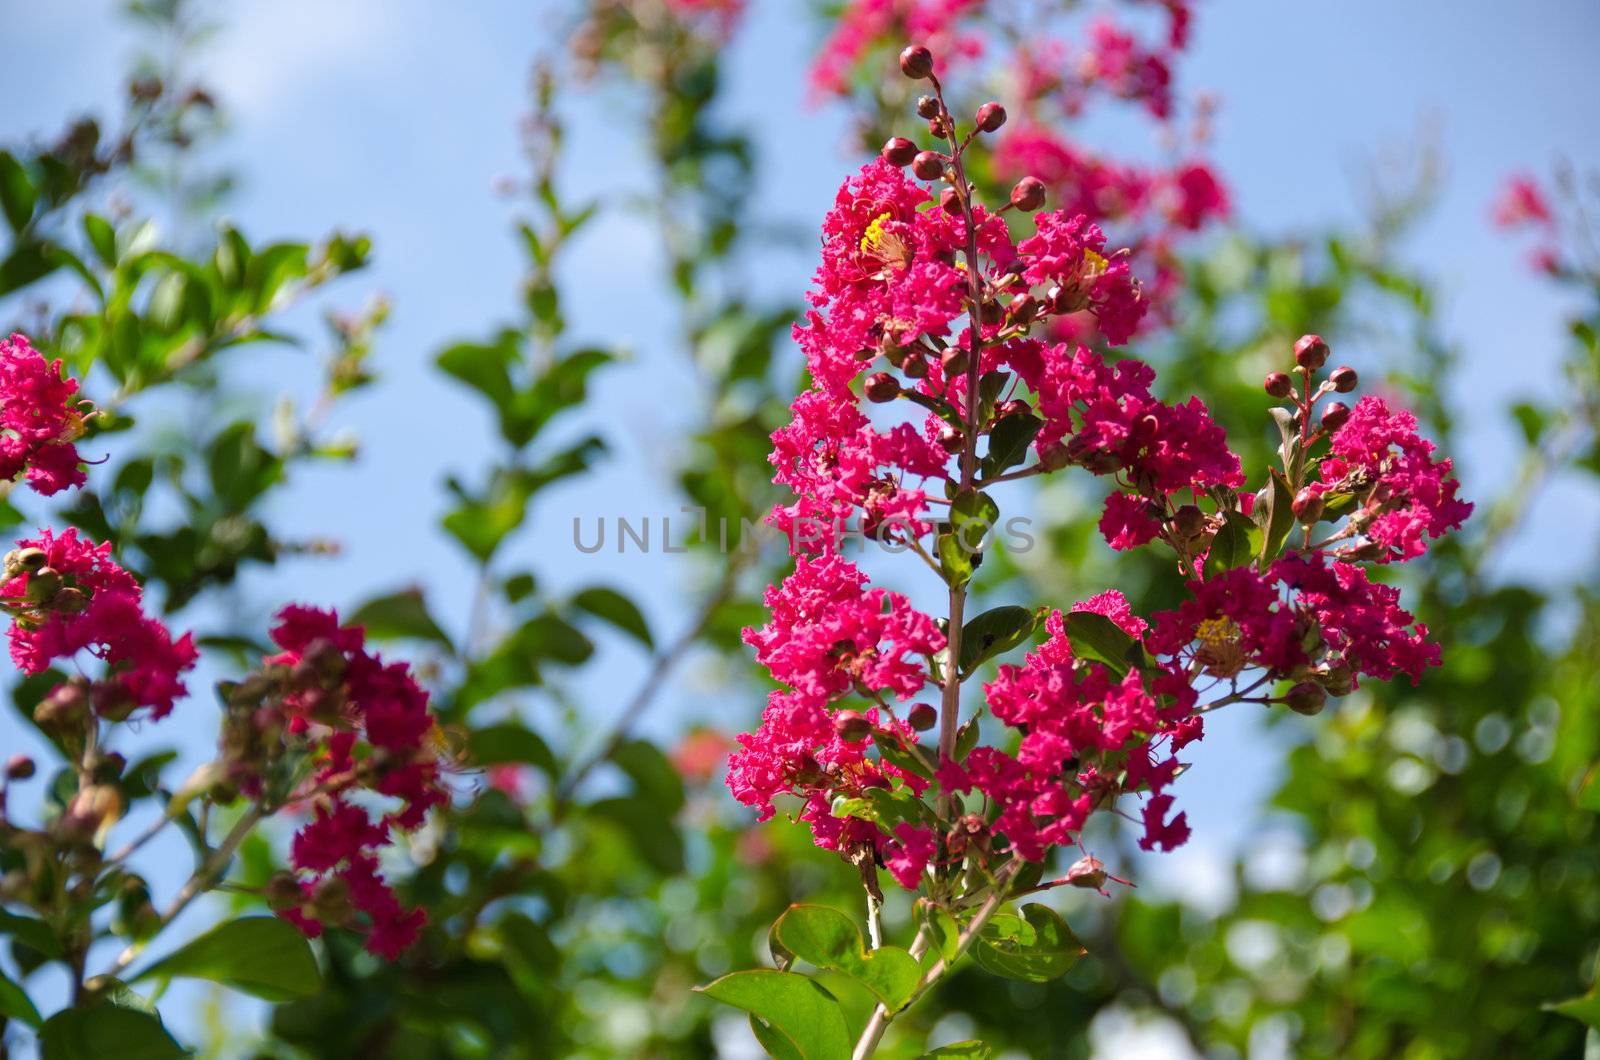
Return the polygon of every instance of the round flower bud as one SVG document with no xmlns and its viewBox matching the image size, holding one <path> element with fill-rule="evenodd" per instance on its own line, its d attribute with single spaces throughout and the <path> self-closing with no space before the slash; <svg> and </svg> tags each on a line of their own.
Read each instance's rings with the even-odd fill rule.
<svg viewBox="0 0 1600 1060">
<path fill-rule="evenodd" d="M 908 378 L 917 379 L 925 377 L 928 371 L 928 364 L 926 358 L 920 353 L 914 352 L 906 355 L 903 362 L 902 369 Z"/>
<path fill-rule="evenodd" d="M 914 142 L 904 137 L 891 137 L 884 145 L 881 152 L 883 159 L 896 166 L 903 167 L 911 163 L 917 154 L 917 148 Z"/>
<path fill-rule="evenodd" d="M 1352 668 L 1348 663 L 1340 662 L 1329 667 L 1326 675 L 1321 678 L 1322 685 L 1331 695 L 1338 696 L 1348 695 L 1354 689 L 1354 673 Z"/>
<path fill-rule="evenodd" d="M 1320 424 L 1323 429 L 1330 432 L 1336 431 L 1346 423 L 1350 415 L 1350 407 L 1338 402 L 1332 402 L 1325 407 L 1321 415 Z"/>
<path fill-rule="evenodd" d="M 937 439 L 938 444 L 946 451 L 953 454 L 960 451 L 962 447 L 963 435 L 960 429 L 946 423 L 940 426 Z"/>
<path fill-rule="evenodd" d="M 1071 454 L 1066 444 L 1059 442 L 1054 442 L 1042 449 L 1039 454 L 1040 465 L 1048 472 L 1056 471 L 1066 467 L 1072 461 Z"/>
<path fill-rule="evenodd" d="M 886 372 L 877 372 L 867 377 L 864 384 L 864 391 L 867 398 L 871 401 L 877 403 L 883 403 L 895 400 L 899 396 L 900 388 L 899 384 L 893 376 Z"/>
<path fill-rule="evenodd" d="M 1286 398 L 1293 392 L 1293 381 L 1285 372 L 1271 372 L 1264 379 L 1264 389 L 1269 395 L 1276 398 Z"/>
<path fill-rule="evenodd" d="M 1291 506 L 1294 515 L 1298 521 L 1304 524 L 1310 524 L 1316 522 L 1322 514 L 1325 506 L 1321 494 L 1308 486 L 1300 490 L 1294 498 Z"/>
<path fill-rule="evenodd" d="M 1172 522 L 1173 531 L 1184 541 L 1191 541 L 1204 533 L 1207 528 L 1207 518 L 1200 508 L 1192 504 L 1185 504 L 1178 508 L 1173 517 Z"/>
<path fill-rule="evenodd" d="M 872 724 L 864 715 L 852 710 L 842 710 L 835 715 L 833 723 L 836 734 L 842 739 L 848 742 L 859 742 L 866 739 L 872 733 Z"/>
<path fill-rule="evenodd" d="M 954 187 L 947 187 L 942 190 L 940 197 L 940 206 L 948 215 L 959 216 L 962 212 L 961 198 Z"/>
<path fill-rule="evenodd" d="M 933 728 L 938 719 L 937 711 L 932 705 L 921 703 L 914 706 L 908 714 L 908 721 L 912 728 L 918 731 L 927 731 Z"/>
<path fill-rule="evenodd" d="M 1083 857 L 1071 865 L 1063 878 L 1070 886 L 1098 890 L 1105 884 L 1109 876 L 1101 861 L 1091 855 Z"/>
<path fill-rule="evenodd" d="M 1010 195 L 1010 202 L 1012 206 L 1025 212 L 1032 212 L 1044 204 L 1046 195 L 1045 185 L 1036 177 L 1026 176 L 1015 184 Z"/>
<path fill-rule="evenodd" d="M 929 49 L 922 45 L 910 45 L 900 53 L 899 62 L 903 74 L 909 78 L 918 80 L 928 78 L 933 72 L 933 58 Z"/>
<path fill-rule="evenodd" d="M 1350 366 L 1342 366 L 1333 370 L 1329 377 L 1338 393 L 1349 393 L 1355 390 L 1359 381 L 1358 373 Z"/>
<path fill-rule="evenodd" d="M 978 129 L 984 132 L 994 132 L 1003 126 L 1007 119 L 1006 111 L 1000 103 L 992 101 L 982 105 L 976 113 L 975 121 Z"/>
<path fill-rule="evenodd" d="M 269 908 L 276 912 L 299 907 L 305 899 L 301 886 L 294 876 L 285 872 L 280 872 L 271 877 L 263 889 L 263 895 Z"/>
<path fill-rule="evenodd" d="M 969 365 L 969 357 L 968 352 L 964 347 L 954 346 L 946 349 L 941 356 L 941 362 L 946 379 L 965 373 Z"/>
<path fill-rule="evenodd" d="M 913 173 L 920 179 L 929 181 L 941 178 L 945 172 L 946 158 L 941 153 L 933 151 L 923 151 L 916 154 L 911 164 Z"/>
<path fill-rule="evenodd" d="M 1284 701 L 1289 708 L 1299 714 L 1313 716 L 1321 712 L 1326 702 L 1327 694 L 1320 685 L 1308 681 L 1295 684 L 1287 694 Z"/>
<path fill-rule="evenodd" d="M 26 780 L 32 777 L 36 771 L 36 765 L 33 759 L 24 754 L 14 754 L 7 762 L 5 773 L 6 779 L 16 781 Z"/>
<path fill-rule="evenodd" d="M 1014 416 L 1022 416 L 1030 413 L 1031 409 L 1026 400 L 1014 399 L 1005 401 L 996 406 L 994 417 L 996 421 Z"/>
<path fill-rule="evenodd" d="M 1301 337 L 1294 345 L 1294 354 L 1298 365 L 1309 370 L 1316 370 L 1324 365 L 1329 355 L 1329 346 L 1319 335 L 1309 334 Z"/>
<path fill-rule="evenodd" d="M 937 98 L 930 94 L 924 94 L 917 99 L 915 109 L 919 117 L 930 121 L 940 115 L 940 108 Z"/>
<path fill-rule="evenodd" d="M 1022 326 L 1030 323 L 1038 317 L 1041 308 L 1038 299 L 1029 292 L 1013 299 L 1009 308 L 1009 314 L 1011 321 Z"/>
</svg>

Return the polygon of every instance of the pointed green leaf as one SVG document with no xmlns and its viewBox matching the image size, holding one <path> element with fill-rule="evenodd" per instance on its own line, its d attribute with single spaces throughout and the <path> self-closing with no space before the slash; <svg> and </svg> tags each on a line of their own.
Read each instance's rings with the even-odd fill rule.
<svg viewBox="0 0 1600 1060">
<path fill-rule="evenodd" d="M 836 971 L 854 978 L 869 989 L 892 1011 L 897 1011 L 909 1001 L 921 976 L 921 970 L 916 960 L 905 950 L 893 947 L 882 947 L 869 953 L 865 951 L 860 931 L 848 916 L 834 909 L 817 905 L 791 905 L 774 926 L 774 934 L 789 951 L 818 968 Z"/>
<path fill-rule="evenodd" d="M 39 1049 L 42 1060 L 102 1060 L 111 1056 L 119 1060 L 169 1060 L 190 1055 L 169 1035 L 158 1016 L 105 1002 L 90 1007 L 66 1009 L 50 1017 L 39 1030 Z"/>
<path fill-rule="evenodd" d="M 762 1027 L 757 1036 L 765 1040 L 776 1038 L 802 1060 L 839 1060 L 850 1055 L 851 1045 L 845 1019 L 837 1002 L 824 988 L 802 974 L 766 969 L 759 969 L 729 974 L 698 990 L 716 1000 L 748 1012 L 759 1020 Z"/>
<path fill-rule="evenodd" d="M 436 642 L 450 650 L 453 642 L 430 614 L 421 587 L 412 587 L 370 600 L 357 609 L 348 619 L 350 625 L 364 627 L 368 636 L 377 639 L 416 639 Z"/>
<path fill-rule="evenodd" d="M 0 972 L 0 1018 L 17 1020 L 37 1029 L 41 1023 L 41 1016 L 33 1002 L 23 988 Z"/>
<path fill-rule="evenodd" d="M 273 1002 L 313 996 L 322 990 L 321 974 L 306 938 L 289 922 L 269 915 L 236 919 L 217 926 L 132 978 L 137 979 L 195 978 L 218 982 Z"/>
<path fill-rule="evenodd" d="M 654 648 L 654 641 L 647 622 L 638 607 L 630 599 L 614 589 L 603 587 L 590 587 L 579 592 L 570 600 L 575 607 L 608 623 L 638 640 L 648 648 Z"/>
<path fill-rule="evenodd" d="M 1262 532 L 1251 519 L 1236 511 L 1231 510 L 1224 513 L 1224 523 L 1214 536 L 1204 562 L 1203 575 L 1208 580 L 1221 572 L 1249 563 L 1260 551 L 1262 546 Z"/>
<path fill-rule="evenodd" d="M 984 928 L 972 949 L 974 958 L 979 965 L 994 974 L 1023 981 L 1044 982 L 1057 978 L 1069 971 L 1085 951 L 1060 915 L 1048 906 L 1034 904 L 1023 908 L 1023 917 L 1006 914 L 995 915 Z"/>
<path fill-rule="evenodd" d="M 1026 608 L 1014 605 L 1007 605 L 986 611 L 965 623 L 962 629 L 959 670 L 963 677 L 970 675 L 981 664 L 1020 645 L 1032 635 L 1036 624 L 1036 615 Z"/>
</svg>

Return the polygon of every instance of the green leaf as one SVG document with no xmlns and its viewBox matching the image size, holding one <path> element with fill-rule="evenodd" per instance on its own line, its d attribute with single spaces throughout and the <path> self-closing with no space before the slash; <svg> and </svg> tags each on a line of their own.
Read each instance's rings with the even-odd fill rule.
<svg viewBox="0 0 1600 1060">
<path fill-rule="evenodd" d="M 40 1029 L 39 1044 L 41 1060 L 103 1060 L 109 1056 L 119 1060 L 166 1060 L 190 1055 L 169 1035 L 158 1016 L 105 1002 L 90 1007 L 66 1009 L 50 1017 Z"/>
<path fill-rule="evenodd" d="M 933 1058 L 953 1058 L 969 1060 L 986 1060 L 993 1055 L 991 1047 L 981 1041 L 973 1039 L 946 1045 L 923 1054 L 918 1060 L 933 1060 Z"/>
<path fill-rule="evenodd" d="M 903 823 L 918 826 L 928 826 L 934 823 L 934 815 L 927 805 L 908 791 L 874 787 L 865 789 L 860 797 L 843 797 L 836 799 L 831 808 L 834 817 L 855 817 L 875 823 L 892 833 L 896 826 Z"/>
<path fill-rule="evenodd" d="M 364 627 L 368 635 L 376 639 L 412 639 L 434 641 L 449 650 L 454 650 L 450 638 L 429 613 L 423 591 L 420 587 L 412 587 L 370 600 L 357 609 L 349 618 L 349 624 Z"/>
<path fill-rule="evenodd" d="M 874 741 L 883 760 L 906 772 L 931 780 L 932 772 L 919 757 L 905 748 L 896 734 L 885 732 L 880 740 L 875 733 Z"/>
<path fill-rule="evenodd" d="M 196 978 L 222 983 L 272 1002 L 313 996 L 322 990 L 321 974 L 306 938 L 289 922 L 272 916 L 251 916 L 227 922 L 198 937 L 133 978 Z"/>
<path fill-rule="evenodd" d="M 115 243 L 115 232 L 113 226 L 103 218 L 94 214 L 86 214 L 83 219 L 83 228 L 92 248 L 102 264 L 109 268 L 116 264 L 117 258 Z"/>
<path fill-rule="evenodd" d="M 997 914 L 985 926 L 972 948 L 975 961 L 988 972 L 1007 978 L 1036 982 L 1045 982 L 1059 977 L 1071 969 L 1085 951 L 1065 922 L 1055 910 L 1045 905 L 1033 904 L 1022 909 L 1023 917 L 1006 914 Z"/>
<path fill-rule="evenodd" d="M 553 775 L 557 768 L 554 756 L 547 744 L 538 734 L 515 722 L 508 722 L 470 731 L 468 738 L 469 766 L 489 766 L 507 764 L 523 764 L 532 766 Z"/>
<path fill-rule="evenodd" d="M 653 636 L 641 611 L 630 599 L 617 591 L 606 587 L 591 587 L 581 591 L 572 597 L 571 602 L 575 607 L 604 621 L 637 639 L 648 648 L 654 648 Z"/>
<path fill-rule="evenodd" d="M 897 1011 L 909 1001 L 921 976 L 920 966 L 908 951 L 894 947 L 882 947 L 869 953 L 865 949 L 860 931 L 848 916 L 834 909 L 818 905 L 791 905 L 774 926 L 774 935 L 788 951 L 818 968 L 840 972 L 862 983 L 891 1011 Z"/>
<path fill-rule="evenodd" d="M 958 924 L 948 911 L 924 898 L 918 898 L 917 903 L 917 913 L 921 922 L 928 931 L 932 942 L 930 953 L 937 954 L 947 961 L 954 961 L 958 955 L 960 929 Z"/>
<path fill-rule="evenodd" d="M 1591 767 L 1581 783 L 1577 798 L 1577 804 L 1579 808 L 1600 813 L 1600 762 Z"/>
<path fill-rule="evenodd" d="M 1064 628 L 1075 658 L 1101 662 L 1120 676 L 1143 660 L 1143 650 L 1136 640 L 1104 615 L 1086 611 L 1073 611 L 1064 616 Z"/>
<path fill-rule="evenodd" d="M 37 192 L 24 166 L 8 151 L 0 151 L 0 207 L 14 232 L 24 228 L 32 216 L 37 197 Z"/>
<path fill-rule="evenodd" d="M 35 1028 L 41 1025 L 41 1015 L 24 989 L 0 972 L 0 1017 L 17 1020 Z"/>
<path fill-rule="evenodd" d="M 1241 566 L 1251 561 L 1261 551 L 1263 534 L 1251 519 L 1236 511 L 1230 510 L 1224 513 L 1224 524 L 1214 536 L 1204 562 L 1203 575 L 1208 580 L 1223 571 Z"/>
<path fill-rule="evenodd" d="M 1288 480 L 1276 469 L 1271 469 L 1269 484 L 1259 497 L 1257 504 L 1257 522 L 1262 531 L 1262 542 L 1258 558 L 1260 569 L 1265 570 L 1277 557 L 1295 522 L 1292 506 L 1293 496 Z"/>
<path fill-rule="evenodd" d="M 12 914 L 0 909 L 0 937 L 11 937 L 48 958 L 60 959 L 64 952 L 57 936 L 52 928 L 43 920 Z"/>
<path fill-rule="evenodd" d="M 760 1022 L 763 1031 L 769 1032 L 803 1060 L 839 1060 L 850 1055 L 852 1045 L 844 1017 L 835 999 L 820 985 L 799 974 L 766 969 L 758 969 L 733 973 L 697 990 L 716 1000 L 748 1012 Z M 767 1041 L 768 1037 L 758 1030 L 758 1036 Z"/>
<path fill-rule="evenodd" d="M 970 580 L 976 565 L 976 555 L 963 548 L 954 534 L 941 534 L 936 541 L 941 572 L 947 584 L 954 588 L 960 588 Z"/>
<path fill-rule="evenodd" d="M 1032 635 L 1036 625 L 1036 615 L 1026 608 L 1014 605 L 1008 605 L 988 610 L 965 623 L 962 629 L 959 670 L 962 677 L 969 676 L 981 664 L 1020 645 Z"/>
<path fill-rule="evenodd" d="M 1542 1008 L 1579 1021 L 1595 1029 L 1600 1031 L 1600 980 L 1583 995 L 1560 1002 L 1544 1004 Z"/>
<path fill-rule="evenodd" d="M 986 479 L 997 477 L 1008 469 L 1021 463 L 1026 457 L 1027 451 L 1043 425 L 1043 420 L 1032 414 L 1017 416 L 1008 416 L 995 425 L 990 434 L 987 454 L 981 462 L 982 475 Z"/>
</svg>

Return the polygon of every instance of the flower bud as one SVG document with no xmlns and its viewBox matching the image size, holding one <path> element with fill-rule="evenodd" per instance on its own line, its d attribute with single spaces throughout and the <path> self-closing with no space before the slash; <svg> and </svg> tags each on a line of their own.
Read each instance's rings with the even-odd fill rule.
<svg viewBox="0 0 1600 1060">
<path fill-rule="evenodd" d="M 46 566 L 40 568 L 29 576 L 24 599 L 31 603 L 42 603 L 51 599 L 62 586 L 62 576 L 53 568 Z"/>
<path fill-rule="evenodd" d="M 929 49 L 922 45 L 910 45 L 900 53 L 899 62 L 902 73 L 909 78 L 916 80 L 929 78 L 933 71 L 933 58 Z"/>
<path fill-rule="evenodd" d="M 911 163 L 917 154 L 918 150 L 914 142 L 904 137 L 892 137 L 884 145 L 881 152 L 883 158 L 894 166 L 903 167 Z"/>
<path fill-rule="evenodd" d="M 1325 506 L 1321 493 L 1309 487 L 1301 489 L 1294 498 L 1291 507 L 1295 517 L 1300 523 L 1309 525 L 1316 522 L 1321 516 Z"/>
<path fill-rule="evenodd" d="M 1184 542 L 1190 542 L 1202 535 L 1207 530 L 1207 518 L 1200 508 L 1192 504 L 1185 504 L 1178 508 L 1172 519 L 1172 528 L 1177 537 Z"/>
<path fill-rule="evenodd" d="M 18 781 L 26 780 L 35 775 L 36 765 L 33 759 L 26 755 L 18 753 L 10 757 L 6 764 L 5 776 L 7 780 Z"/>
<path fill-rule="evenodd" d="M 1000 103 L 992 101 L 984 104 L 977 110 L 975 120 L 978 129 L 983 132 L 994 132 L 1003 126 L 1007 119 L 1006 111 Z"/>
<path fill-rule="evenodd" d="M 899 396 L 900 386 L 896 379 L 887 372 L 878 372 L 867 376 L 864 385 L 864 393 L 869 400 L 876 403 L 883 403 L 895 400 Z"/>
<path fill-rule="evenodd" d="M 1358 373 L 1350 366 L 1342 366 L 1333 370 L 1329 377 L 1338 393 L 1349 393 L 1355 390 L 1359 381 Z"/>
<path fill-rule="evenodd" d="M 79 614 L 87 608 L 90 598 L 83 592 L 75 587 L 67 586 L 59 590 L 50 601 L 50 606 L 53 611 L 64 614 Z"/>
<path fill-rule="evenodd" d="M 945 377 L 948 379 L 965 373 L 969 365 L 970 359 L 967 351 L 964 347 L 955 346 L 945 349 L 941 355 L 941 361 Z"/>
<path fill-rule="evenodd" d="M 269 908 L 276 913 L 300 906 L 304 899 L 304 893 L 299 883 L 291 873 L 279 872 L 272 876 L 263 889 L 263 896 Z"/>
<path fill-rule="evenodd" d="M 961 430 L 945 422 L 940 426 L 937 440 L 939 445 L 946 451 L 953 454 L 962 450 L 963 435 Z"/>
<path fill-rule="evenodd" d="M 4 579 L 8 580 L 21 574 L 33 572 L 44 566 L 47 559 L 46 552 L 36 547 L 13 549 L 4 556 Z"/>
<path fill-rule="evenodd" d="M 936 138 L 943 139 L 948 139 L 948 131 L 944 123 L 942 118 L 933 118 L 929 120 L 927 125 L 929 133 Z"/>
<path fill-rule="evenodd" d="M 1026 415 L 1032 410 L 1027 401 L 1020 399 L 1013 399 L 1002 402 L 995 407 L 994 418 L 996 422 L 1009 417 Z"/>
<path fill-rule="evenodd" d="M 1324 365 L 1329 355 L 1329 346 L 1319 335 L 1308 334 L 1301 337 L 1294 345 L 1294 353 L 1297 364 L 1308 370 L 1315 371 Z"/>
<path fill-rule="evenodd" d="M 907 354 L 901 367 L 907 377 L 913 379 L 922 379 L 928 374 L 928 367 L 927 359 L 919 351 Z"/>
<path fill-rule="evenodd" d="M 1059 442 L 1054 442 L 1042 449 L 1039 453 L 1039 462 L 1046 472 L 1052 472 L 1062 469 L 1072 462 L 1070 452 L 1066 444 Z"/>
<path fill-rule="evenodd" d="M 1036 177 L 1026 176 L 1015 184 L 1010 195 L 1010 205 L 1024 212 L 1032 212 L 1044 204 L 1046 195 L 1045 185 Z"/>
<path fill-rule="evenodd" d="M 1289 708 L 1299 714 L 1307 716 L 1313 716 L 1321 712 L 1326 702 L 1327 694 L 1321 686 L 1315 683 L 1307 681 L 1294 685 L 1283 699 Z"/>
<path fill-rule="evenodd" d="M 1325 407 L 1321 415 L 1320 422 L 1322 429 L 1331 433 L 1343 426 L 1350 416 L 1350 410 L 1348 406 L 1338 402 L 1332 402 Z"/>
<path fill-rule="evenodd" d="M 341 924 L 354 915 L 355 910 L 351 901 L 349 883 L 340 876 L 328 876 L 316 884 L 311 897 L 311 904 L 315 918 L 323 923 Z"/>
<path fill-rule="evenodd" d="M 84 684 L 79 681 L 71 681 L 58 686 L 34 708 L 33 718 L 41 727 L 60 731 L 81 724 L 88 716 L 89 698 Z"/>
<path fill-rule="evenodd" d="M 960 216 L 962 212 L 962 205 L 959 193 L 952 187 L 946 187 L 940 193 L 940 206 L 948 214 L 952 216 Z"/>
<path fill-rule="evenodd" d="M 937 98 L 930 94 L 924 94 L 918 98 L 915 109 L 917 114 L 923 119 L 930 120 L 937 118 L 941 112 Z"/>
<path fill-rule="evenodd" d="M 946 159 L 943 154 L 931 150 L 917 153 L 911 164 L 913 173 L 921 180 L 929 181 L 940 179 L 945 171 Z"/>
<path fill-rule="evenodd" d="M 1293 390 L 1293 381 L 1285 372 L 1271 372 L 1265 377 L 1264 386 L 1266 393 L 1275 398 L 1284 398 L 1290 396 Z"/>
<path fill-rule="evenodd" d="M 1041 307 L 1039 301 L 1030 292 L 1013 299 L 1009 308 L 1009 316 L 1013 323 L 1020 325 L 1027 325 L 1037 318 Z"/>
<path fill-rule="evenodd" d="M 1329 667 L 1326 673 L 1321 679 L 1322 686 L 1333 696 L 1346 696 L 1354 689 L 1354 673 L 1352 668 L 1348 663 L 1340 662 Z"/>
<path fill-rule="evenodd" d="M 835 715 L 833 724 L 836 734 L 842 739 L 848 742 L 859 742 L 866 739 L 872 732 L 872 723 L 860 713 L 852 710 L 842 710 Z"/>
<path fill-rule="evenodd" d="M 1109 876 L 1100 859 L 1090 855 L 1079 859 L 1070 866 L 1063 878 L 1070 886 L 1088 889 L 1099 890 L 1103 887 Z"/>
<path fill-rule="evenodd" d="M 915 731 L 927 731 L 933 728 L 938 719 L 937 710 L 929 704 L 919 703 L 912 708 L 908 715 L 908 722 Z"/>
</svg>

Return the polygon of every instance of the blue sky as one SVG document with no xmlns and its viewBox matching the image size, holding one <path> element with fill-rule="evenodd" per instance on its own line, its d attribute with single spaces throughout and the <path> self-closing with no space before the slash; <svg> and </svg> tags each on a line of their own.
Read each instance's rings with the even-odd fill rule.
<svg viewBox="0 0 1600 1060">
<path fill-rule="evenodd" d="M 421 580 L 444 620 L 459 630 L 470 602 L 466 567 L 436 528 L 445 470 L 473 470 L 489 440 L 481 410 L 431 369 L 432 354 L 450 340 L 481 335 L 513 313 L 520 262 L 509 226 L 514 210 L 490 191 L 495 176 L 520 171 L 516 132 L 530 55 L 551 43 L 541 7 L 501 0 L 454 4 L 409 0 L 248 0 L 234 5 L 207 66 L 234 124 L 218 155 L 244 178 L 227 211 L 253 238 L 306 237 L 340 226 L 374 236 L 376 267 L 345 283 L 334 300 L 353 306 L 370 290 L 386 293 L 396 308 L 375 355 L 384 382 L 351 402 L 337 419 L 362 438 L 360 465 L 301 473 L 277 505 L 276 518 L 290 530 L 343 539 L 342 560 L 288 564 L 250 587 L 263 602 L 292 596 L 348 606 L 379 590 Z M 1379 148 L 1411 144 L 1425 125 L 1436 129 L 1447 173 L 1441 202 L 1406 251 L 1443 285 L 1447 331 L 1462 342 L 1468 361 L 1454 387 L 1470 428 L 1459 461 L 1469 496 L 1490 493 L 1508 471 L 1511 436 L 1497 414 L 1508 392 L 1554 393 L 1562 301 L 1525 268 L 1525 250 L 1488 225 L 1488 201 L 1511 170 L 1546 172 L 1558 158 L 1600 169 L 1592 52 L 1600 40 L 1600 5 L 1536 0 L 1513 6 L 1480 0 L 1288 4 L 1275 0 L 1207 0 L 1198 5 L 1195 48 L 1181 75 L 1185 89 L 1213 90 L 1222 100 L 1213 155 L 1246 225 L 1276 233 L 1359 218 L 1362 167 Z M 676 513 L 671 481 L 681 435 L 698 416 L 694 382 L 659 283 L 660 259 L 650 227 L 621 210 L 607 213 L 575 247 L 562 281 L 575 338 L 609 340 L 634 350 L 635 361 L 609 372 L 594 391 L 591 417 L 615 442 L 616 456 L 602 471 L 550 494 L 507 558 L 537 568 L 552 588 L 617 583 L 642 600 L 661 637 L 682 624 L 697 570 L 673 555 L 581 556 L 571 546 L 572 515 Z M 763 195 L 775 220 L 814 225 L 844 170 L 842 113 L 803 107 L 803 70 L 815 38 L 798 0 L 751 0 L 752 20 L 729 54 L 730 114 L 761 123 Z M 0 31 L 10 46 L 0 72 L 0 141 L 49 131 L 83 109 L 111 110 L 134 38 L 107 0 L 0 0 Z M 1242 715 L 1215 725 L 1181 793 L 1197 832 L 1191 851 L 1148 866 L 1152 878 L 1195 884 L 1235 841 L 1273 774 L 1252 719 Z M 621 195 L 647 172 L 627 134 L 640 102 L 624 95 L 574 87 L 567 95 L 575 192 Z M 1505 561 L 1505 571 L 1555 578 L 1573 549 L 1594 550 L 1600 506 L 1570 485 L 1557 484 Z M 656 728 L 704 715 L 734 726 L 754 719 L 758 704 L 719 697 L 715 671 L 698 665 L 677 679 Z M 598 720 L 613 716 L 644 670 L 639 652 L 618 640 L 577 689 Z M 771 254 L 750 281 L 766 293 L 794 296 L 812 268 L 809 252 Z M 315 371 L 299 352 L 271 351 L 246 373 L 262 384 L 307 389 Z M 196 698 L 184 740 L 196 762 L 210 734 L 208 705 Z M 0 744 L 24 740 L 8 713 L 0 714 Z M 1340 351 L 1361 365 L 1368 351 Z"/>
</svg>

